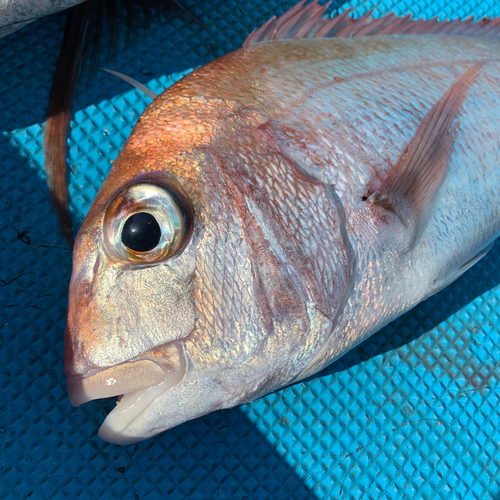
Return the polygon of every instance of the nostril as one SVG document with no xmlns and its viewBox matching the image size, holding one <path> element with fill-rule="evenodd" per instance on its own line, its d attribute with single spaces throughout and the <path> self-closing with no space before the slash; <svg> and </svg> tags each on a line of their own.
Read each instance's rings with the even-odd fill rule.
<svg viewBox="0 0 500 500">
<path fill-rule="evenodd" d="M 87 280 L 83 280 L 78 287 L 77 296 L 77 301 L 80 308 L 86 309 L 89 305 L 91 301 L 93 293 L 93 286 L 91 282 Z"/>
<path fill-rule="evenodd" d="M 79 376 L 85 376 L 93 366 L 90 366 L 86 359 L 81 353 L 81 347 L 72 333 L 71 326 L 67 324 L 65 329 L 64 352 L 64 372 L 66 377 Z"/>
<path fill-rule="evenodd" d="M 78 295 L 80 296 L 82 295 L 87 296 L 92 295 L 92 285 L 87 279 L 80 284 L 78 291 Z"/>
<path fill-rule="evenodd" d="M 71 331 L 69 325 L 66 325 L 65 333 L 64 348 L 64 370 L 66 377 L 79 374 L 75 368 L 75 355 L 74 348 L 71 336 Z"/>
</svg>

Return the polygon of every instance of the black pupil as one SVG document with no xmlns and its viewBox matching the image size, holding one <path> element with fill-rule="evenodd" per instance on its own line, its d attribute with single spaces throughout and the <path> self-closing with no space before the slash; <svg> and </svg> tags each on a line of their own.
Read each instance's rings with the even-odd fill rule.
<svg viewBox="0 0 500 500">
<path fill-rule="evenodd" d="M 146 252 L 155 248 L 159 243 L 161 236 L 161 230 L 157 221 L 153 215 L 144 212 L 140 212 L 133 215 L 128 218 L 123 227 L 122 234 L 122 243 L 131 250 L 138 252 Z"/>
</svg>

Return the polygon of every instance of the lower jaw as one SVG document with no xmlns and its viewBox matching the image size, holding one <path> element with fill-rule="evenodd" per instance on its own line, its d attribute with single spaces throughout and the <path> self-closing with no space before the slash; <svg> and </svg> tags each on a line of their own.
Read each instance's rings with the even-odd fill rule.
<svg viewBox="0 0 500 500">
<path fill-rule="evenodd" d="M 182 380 L 182 376 L 178 381 L 171 380 L 165 381 L 157 385 L 144 390 L 137 391 L 126 394 L 119 397 L 116 407 L 109 413 L 100 428 L 98 433 L 99 437 L 105 441 L 115 444 L 124 445 L 136 443 L 147 438 L 149 436 L 137 434 L 137 429 L 134 429 L 134 436 L 127 435 L 127 429 L 132 422 L 136 421 L 137 417 L 159 396 L 178 384 Z M 145 434 L 147 429 L 143 429 Z"/>
<path fill-rule="evenodd" d="M 125 436 L 127 427 L 140 415 L 155 398 L 180 383 L 186 374 L 186 363 L 183 352 L 182 343 L 175 341 L 143 354 L 132 360 L 107 369 L 91 372 L 84 377 L 78 376 L 68 377 L 67 382 L 68 393 L 72 404 L 77 406 L 94 399 L 108 398 L 117 396 L 117 405 L 106 418 L 99 431 L 99 436 L 106 441 L 118 444 L 127 444 L 139 441 L 146 438 Z"/>
</svg>

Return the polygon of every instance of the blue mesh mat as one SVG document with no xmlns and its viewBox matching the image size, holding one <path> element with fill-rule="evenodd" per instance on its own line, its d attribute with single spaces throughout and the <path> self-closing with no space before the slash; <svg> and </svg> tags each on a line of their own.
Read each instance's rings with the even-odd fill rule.
<svg viewBox="0 0 500 500">
<path fill-rule="evenodd" d="M 49 202 L 42 156 L 42 125 L 64 25 L 64 14 L 43 19 L 0 41 L 0 407 L 0 499 L 105 498 L 136 499 L 329 499 L 500 499 L 500 296 L 499 245 L 461 279 L 379 332 L 319 375 L 240 408 L 218 412 L 185 424 L 148 441 L 125 447 L 108 444 L 97 438 L 97 428 L 114 405 L 113 400 L 92 402 L 75 410 L 67 400 L 62 362 L 63 334 L 72 256 L 61 236 Z M 110 65 L 160 91 L 194 68 L 238 46 L 251 29 L 291 6 L 296 0 L 193 0 L 182 2 L 205 23 L 202 27 L 178 17 L 156 23 L 146 35 Z M 69 142 L 71 211 L 74 222 L 79 225 L 132 127 L 149 100 L 108 74 L 100 73 L 89 89 L 79 92 Z M 495 0 L 455 2 L 369 0 L 352 2 L 357 15 L 376 5 L 377 15 L 389 11 L 423 17 L 455 18 L 473 15 L 500 15 L 500 6 Z"/>
</svg>

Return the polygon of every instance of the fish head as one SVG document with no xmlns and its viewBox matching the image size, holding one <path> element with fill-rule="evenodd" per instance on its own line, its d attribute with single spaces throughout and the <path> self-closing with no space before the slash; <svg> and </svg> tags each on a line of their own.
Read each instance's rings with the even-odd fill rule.
<svg viewBox="0 0 500 500">
<path fill-rule="evenodd" d="M 295 250 L 283 236 L 292 229 L 286 227 L 286 205 L 281 214 L 272 210 L 273 203 L 258 186 L 261 179 L 251 181 L 251 165 L 278 163 L 276 152 L 261 138 L 258 128 L 263 119 L 258 112 L 218 101 L 168 98 L 163 95 L 156 99 L 139 121 L 105 181 L 78 234 L 75 245 L 65 342 L 65 368 L 69 398 L 75 406 L 97 398 L 120 396 L 117 406 L 107 417 L 98 433 L 104 440 L 122 445 L 144 440 L 181 423 L 222 408 L 243 404 L 300 378 L 311 356 L 319 349 L 331 325 L 333 311 L 316 297 L 308 275 L 308 255 L 292 255 Z M 342 289 L 346 270 L 340 266 L 336 284 L 329 285 L 329 289 Z"/>
</svg>

